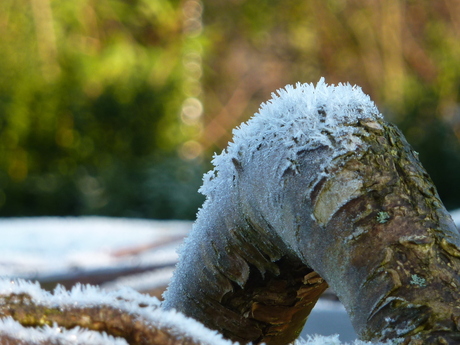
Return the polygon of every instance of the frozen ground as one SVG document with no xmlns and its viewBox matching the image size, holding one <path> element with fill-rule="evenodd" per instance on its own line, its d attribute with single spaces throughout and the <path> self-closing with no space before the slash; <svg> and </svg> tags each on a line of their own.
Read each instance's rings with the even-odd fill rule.
<svg viewBox="0 0 460 345">
<path fill-rule="evenodd" d="M 151 245 L 158 244 L 168 238 L 181 238 L 186 235 L 191 227 L 191 222 L 185 221 L 161 221 L 96 217 L 66 218 L 43 217 L 45 218 L 8 218 L 0 219 L 1 236 L 0 247 L 0 276 L 19 276 L 25 278 L 35 278 L 72 271 L 101 269 L 116 266 L 162 264 L 174 264 L 177 260 L 175 249 L 180 241 L 179 239 L 168 245 L 157 247 L 153 250 L 148 250 Z"/>
<path fill-rule="evenodd" d="M 172 268 L 177 259 L 176 249 L 193 224 L 186 221 L 161 221 L 96 217 L 66 218 L 45 218 L 8 218 L 0 219 L 1 238 L 0 245 L 0 276 L 44 280 L 55 277 L 114 269 L 138 269 L 144 267 L 149 271 L 133 276 L 126 276 L 105 284 L 106 289 L 117 289 L 125 284 L 141 291 L 146 291 L 157 285 L 165 286 L 172 273 Z M 343 306 L 336 301 L 320 300 L 310 316 L 303 334 L 339 335 L 341 341 L 352 341 L 356 337 Z M 460 209 L 451 213 L 455 222 L 460 228 Z M 151 267 L 158 268 L 152 271 Z"/>
</svg>

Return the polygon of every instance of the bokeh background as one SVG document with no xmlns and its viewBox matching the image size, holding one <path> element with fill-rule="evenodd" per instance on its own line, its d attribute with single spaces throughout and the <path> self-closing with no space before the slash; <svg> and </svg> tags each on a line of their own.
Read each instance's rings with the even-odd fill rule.
<svg viewBox="0 0 460 345">
<path fill-rule="evenodd" d="M 220 152 L 231 138 L 231 129 L 249 118 L 275 89 L 298 82 L 317 82 L 322 75 L 328 83 L 348 82 L 359 85 L 370 95 L 387 118 L 401 128 L 437 185 L 441 197 L 450 210 L 460 206 L 460 0 L 384 0 L 274 0 L 254 1 L 232 0 L 1 0 L 0 5 L 0 216 L 77 215 L 97 215 L 167 219 L 193 219 L 204 198 L 197 193 L 203 172 L 209 170 L 212 154 Z"/>
</svg>

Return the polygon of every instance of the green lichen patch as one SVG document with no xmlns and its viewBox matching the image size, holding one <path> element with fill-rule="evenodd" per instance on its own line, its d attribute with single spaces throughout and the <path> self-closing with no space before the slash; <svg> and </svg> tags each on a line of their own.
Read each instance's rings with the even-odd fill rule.
<svg viewBox="0 0 460 345">
<path fill-rule="evenodd" d="M 383 211 L 378 213 L 376 218 L 378 223 L 383 224 L 387 222 L 390 218 L 390 217 L 389 213 Z"/>
<path fill-rule="evenodd" d="M 426 279 L 422 278 L 415 274 L 413 274 L 412 276 L 411 274 L 411 279 L 410 284 L 415 285 L 422 287 L 426 286 Z"/>
</svg>

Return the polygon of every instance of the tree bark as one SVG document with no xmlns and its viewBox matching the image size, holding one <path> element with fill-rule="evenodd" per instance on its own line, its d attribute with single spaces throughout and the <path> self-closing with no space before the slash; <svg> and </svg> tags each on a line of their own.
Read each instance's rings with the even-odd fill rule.
<svg viewBox="0 0 460 345">
<path fill-rule="evenodd" d="M 418 160 L 417 155 L 409 146 L 399 131 L 389 124 L 379 123 L 382 129 L 365 139 L 370 148 L 360 156 L 351 158 L 320 187 L 312 199 L 314 214 L 321 214 L 331 194 L 343 189 L 348 184 L 347 177 L 352 176 L 359 181 L 359 192 L 324 223 L 325 236 L 310 232 L 305 243 L 308 261 L 335 290 L 346 307 L 356 330 L 363 340 L 382 340 L 403 338 L 405 344 L 458 344 L 460 337 L 458 326 L 460 307 L 459 303 L 460 241 L 458 232 L 451 218 L 443 206 L 429 177 Z M 323 250 L 314 250 L 314 243 L 322 242 Z"/>
<path fill-rule="evenodd" d="M 285 143 L 274 139 L 267 144 L 262 140 L 258 147 L 238 146 L 238 141 L 217 160 L 214 187 L 207 190 L 207 200 L 199 214 L 190 239 L 186 243 L 174 278 L 165 296 L 165 309 L 174 308 L 220 332 L 227 338 L 244 343 L 288 344 L 297 337 L 317 299 L 329 284 L 346 307 L 354 327 L 361 339 L 376 341 L 399 339 L 405 344 L 458 344 L 460 337 L 459 273 L 460 269 L 460 235 L 439 198 L 432 182 L 420 163 L 418 157 L 398 129 L 374 114 L 358 116 L 340 124 L 352 135 L 344 139 L 335 137 L 326 126 L 322 133 L 328 136 L 328 142 L 294 150 L 296 156 L 288 155 Z M 329 116 L 319 106 L 317 116 Z M 354 111 L 360 113 L 359 105 Z"/>
</svg>

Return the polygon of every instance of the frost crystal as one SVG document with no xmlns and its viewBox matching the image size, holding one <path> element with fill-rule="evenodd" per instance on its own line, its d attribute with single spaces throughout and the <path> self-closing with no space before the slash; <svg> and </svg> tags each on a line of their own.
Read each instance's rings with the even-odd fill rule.
<svg viewBox="0 0 460 345">
<path fill-rule="evenodd" d="M 281 168 L 296 170 L 296 154 L 303 150 L 312 150 L 321 146 L 327 146 L 335 149 L 335 156 L 360 148 L 363 144 L 355 124 L 362 123 L 370 130 L 381 130 L 380 126 L 375 120 L 383 118 L 368 95 L 364 94 L 360 87 L 347 84 L 327 85 L 322 77 L 317 85 L 305 84 L 288 85 L 272 94 L 272 99 L 262 105 L 259 111 L 248 121 L 233 131 L 233 141 L 221 154 L 214 157 L 213 162 L 215 169 L 204 177 L 204 184 L 200 191 L 208 196 L 217 186 L 222 177 L 227 178 L 229 172 L 234 172 L 236 160 L 242 169 L 249 163 L 252 153 L 264 148 L 268 150 L 279 150 L 287 152 Z"/>
<path fill-rule="evenodd" d="M 69 330 L 61 328 L 56 325 L 52 326 L 45 325 L 41 328 L 37 328 L 25 327 L 11 318 L 12 317 L 8 317 L 0 320 L 0 331 L 3 335 L 7 335 L 17 340 L 15 343 L 21 343 L 21 341 L 28 343 L 40 344 L 38 343 L 47 344 L 74 345 L 128 345 L 125 339 L 114 337 L 106 334 L 88 330 L 77 327 Z"/>
</svg>

